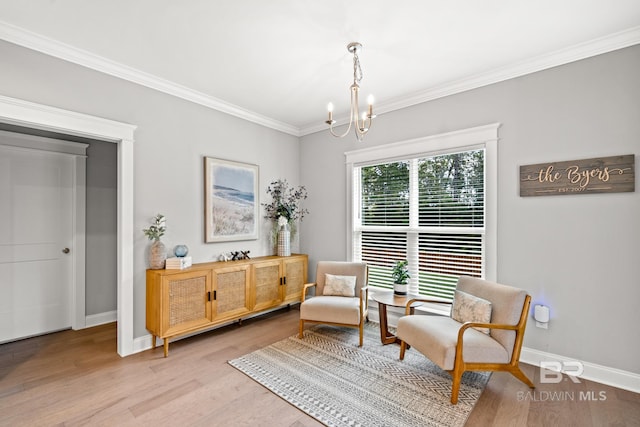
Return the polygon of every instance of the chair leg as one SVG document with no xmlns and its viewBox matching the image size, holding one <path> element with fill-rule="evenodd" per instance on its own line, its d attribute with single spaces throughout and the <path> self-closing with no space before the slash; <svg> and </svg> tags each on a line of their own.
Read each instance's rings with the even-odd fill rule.
<svg viewBox="0 0 640 427">
<path fill-rule="evenodd" d="M 299 323 L 299 339 L 301 339 L 303 338 L 304 326 L 304 320 L 301 319 Z"/>
<path fill-rule="evenodd" d="M 458 396 L 461 382 L 461 379 L 463 372 L 459 372 L 455 370 L 450 372 L 453 378 L 452 390 L 451 395 L 451 403 L 453 404 L 457 404 L 458 400 Z"/>
<path fill-rule="evenodd" d="M 512 375 L 533 389 L 535 388 L 535 386 L 529 378 L 523 373 L 519 367 L 520 366 L 516 366 L 510 371 Z"/>
<path fill-rule="evenodd" d="M 359 347 L 363 347 L 363 343 L 364 327 L 364 323 L 365 322 L 361 321 L 359 327 Z"/>
<path fill-rule="evenodd" d="M 405 341 L 401 341 L 400 352 L 399 360 L 404 360 L 406 348 L 407 346 Z"/>
</svg>

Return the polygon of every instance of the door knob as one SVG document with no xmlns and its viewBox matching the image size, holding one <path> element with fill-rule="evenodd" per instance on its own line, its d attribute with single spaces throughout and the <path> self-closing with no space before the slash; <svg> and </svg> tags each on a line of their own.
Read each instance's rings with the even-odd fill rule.
<svg viewBox="0 0 640 427">
<path fill-rule="evenodd" d="M 62 249 L 62 252 L 66 254 L 67 254 L 71 251 L 70 250 L 69 248 L 66 248 Z"/>
</svg>

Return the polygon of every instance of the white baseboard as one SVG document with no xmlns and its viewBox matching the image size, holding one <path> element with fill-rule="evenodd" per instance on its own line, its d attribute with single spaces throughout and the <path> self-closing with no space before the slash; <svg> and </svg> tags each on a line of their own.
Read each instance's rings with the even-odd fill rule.
<svg viewBox="0 0 640 427">
<path fill-rule="evenodd" d="M 85 316 L 85 328 L 96 326 L 103 324 L 115 322 L 117 321 L 117 311 L 112 311 Z M 133 342 L 133 351 L 129 354 L 134 354 L 151 348 L 151 335 L 147 335 L 139 338 L 135 338 Z"/>
<path fill-rule="evenodd" d="M 148 350 L 153 347 L 152 343 L 153 338 L 151 334 L 134 339 L 133 353 L 132 354 Z M 198 334 L 205 331 L 201 331 L 192 334 L 171 338 L 172 342 Z M 156 347 L 159 347 L 161 352 L 163 347 L 163 339 L 157 337 L 156 342 Z"/>
<path fill-rule="evenodd" d="M 521 354 L 520 361 L 531 365 L 540 366 L 541 362 L 557 362 L 562 363 L 566 362 L 570 363 L 581 362 L 583 369 L 583 373 L 578 377 L 585 379 L 607 385 L 631 391 L 636 393 L 640 393 L 640 375 L 635 373 L 579 360 L 572 358 L 541 351 L 525 347 L 523 347 Z"/>
<path fill-rule="evenodd" d="M 85 326 L 86 328 L 100 325 L 117 321 L 117 311 L 113 311 L 105 312 L 92 315 L 87 315 L 85 318 Z"/>
<path fill-rule="evenodd" d="M 152 335 L 147 335 L 137 338 L 135 338 L 133 342 L 133 349 L 131 354 L 133 354 L 141 352 L 152 348 Z"/>
</svg>

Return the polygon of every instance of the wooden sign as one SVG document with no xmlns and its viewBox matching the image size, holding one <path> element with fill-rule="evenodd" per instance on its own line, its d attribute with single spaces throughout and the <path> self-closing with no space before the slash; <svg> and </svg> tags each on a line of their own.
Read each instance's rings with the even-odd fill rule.
<svg viewBox="0 0 640 427">
<path fill-rule="evenodd" d="M 635 192 L 635 176 L 634 172 L 635 154 L 560 162 L 520 166 L 520 197 L 533 196 L 626 192 Z"/>
</svg>

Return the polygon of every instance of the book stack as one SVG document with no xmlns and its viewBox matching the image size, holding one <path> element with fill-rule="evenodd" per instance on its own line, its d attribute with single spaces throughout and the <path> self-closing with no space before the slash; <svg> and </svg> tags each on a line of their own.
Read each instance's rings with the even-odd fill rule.
<svg viewBox="0 0 640 427">
<path fill-rule="evenodd" d="M 174 257 L 166 259 L 165 268 L 168 269 L 179 269 L 179 270 L 187 268 L 192 265 L 192 259 L 189 255 L 184 257 Z"/>
</svg>

